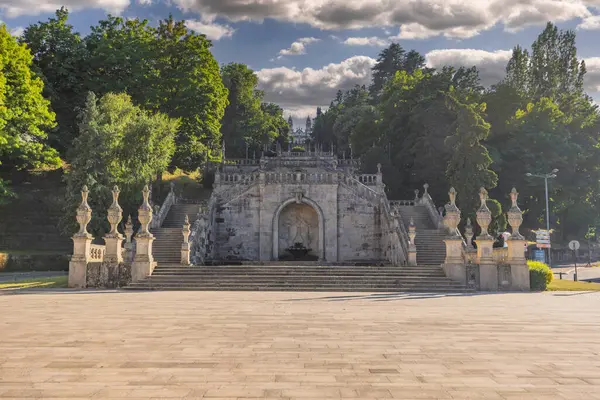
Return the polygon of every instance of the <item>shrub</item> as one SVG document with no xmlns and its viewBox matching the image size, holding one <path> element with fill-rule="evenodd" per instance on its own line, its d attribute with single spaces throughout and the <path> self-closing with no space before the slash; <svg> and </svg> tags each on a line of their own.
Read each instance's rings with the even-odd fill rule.
<svg viewBox="0 0 600 400">
<path fill-rule="evenodd" d="M 294 152 L 305 152 L 305 148 L 301 146 L 294 146 L 291 151 Z"/>
<path fill-rule="evenodd" d="M 537 290 L 542 291 L 546 290 L 548 284 L 552 283 L 553 277 L 553 273 L 550 267 L 546 264 L 542 262 L 536 261 L 527 261 L 530 273 L 530 288 L 533 290 Z"/>
</svg>

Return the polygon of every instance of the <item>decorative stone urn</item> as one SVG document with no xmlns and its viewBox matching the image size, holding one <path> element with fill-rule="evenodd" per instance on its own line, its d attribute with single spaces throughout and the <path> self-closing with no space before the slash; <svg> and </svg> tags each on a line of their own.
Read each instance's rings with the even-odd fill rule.
<svg viewBox="0 0 600 400">
<path fill-rule="evenodd" d="M 132 242 L 132 237 L 134 232 L 133 230 L 133 226 L 132 222 L 131 215 L 129 215 L 128 219 L 125 225 L 125 229 L 126 243 L 129 244 Z"/>
<path fill-rule="evenodd" d="M 488 232 L 488 228 L 492 220 L 492 216 L 490 211 L 487 206 L 486 202 L 488 198 L 488 193 L 485 188 L 481 187 L 479 194 L 481 204 L 480 207 L 476 213 L 477 222 L 481 228 L 481 233 L 478 237 L 478 239 L 493 239 L 491 235 L 490 236 Z"/>
<path fill-rule="evenodd" d="M 408 255 L 409 259 L 408 261 L 411 266 L 417 266 L 417 249 L 415 244 L 416 230 L 416 226 L 412 217 L 410 218 L 408 233 L 410 242 L 409 245 L 409 253 Z"/>
<path fill-rule="evenodd" d="M 416 226 L 414 222 L 413 217 L 410 218 L 409 226 L 409 230 L 408 234 L 410 239 L 410 242 L 411 246 L 414 246 L 414 243 L 416 235 Z"/>
<path fill-rule="evenodd" d="M 120 191 L 118 186 L 114 186 L 112 191 L 113 201 L 111 205 L 108 210 L 107 217 L 111 227 L 110 231 L 104 237 L 122 237 L 118 230 L 118 225 L 122 219 L 122 213 L 123 211 L 118 202 L 118 199 Z"/>
<path fill-rule="evenodd" d="M 415 203 L 418 203 L 419 199 L 419 190 L 417 189 L 414 190 L 415 196 L 415 200 L 414 198 Z"/>
<path fill-rule="evenodd" d="M 469 249 L 474 249 L 473 244 L 472 246 L 473 233 L 473 229 L 472 224 L 470 218 L 468 218 L 465 227 L 465 236 L 468 250 Z"/>
<path fill-rule="evenodd" d="M 450 203 L 445 205 L 446 214 L 444 217 L 444 224 L 448 230 L 450 236 L 459 236 L 459 233 L 457 231 L 458 224 L 460 223 L 460 217 L 461 213 L 455 203 L 457 194 L 455 189 L 452 187 L 449 192 Z"/>
<path fill-rule="evenodd" d="M 139 233 L 138 232 L 137 237 L 153 237 L 149 230 L 149 226 L 153 218 L 152 213 L 152 208 L 149 202 L 149 194 L 150 192 L 147 184 L 142 191 L 143 197 L 143 202 L 138 211 L 138 219 L 141 225 Z"/>
<path fill-rule="evenodd" d="M 82 197 L 82 202 L 78 207 L 76 211 L 76 219 L 80 226 L 79 231 L 74 235 L 81 237 L 92 237 L 87 231 L 87 226 L 91 220 L 92 214 L 92 210 L 88 203 L 88 199 L 89 191 L 87 186 L 83 186 L 81 193 Z"/>
<path fill-rule="evenodd" d="M 522 212 L 518 206 L 517 201 L 519 193 L 517 191 L 514 187 L 510 193 L 512 205 L 507 213 L 508 217 L 508 221 L 512 228 L 512 234 L 510 240 L 524 240 L 524 237 L 520 234 L 519 229 L 523 221 Z"/>
</svg>

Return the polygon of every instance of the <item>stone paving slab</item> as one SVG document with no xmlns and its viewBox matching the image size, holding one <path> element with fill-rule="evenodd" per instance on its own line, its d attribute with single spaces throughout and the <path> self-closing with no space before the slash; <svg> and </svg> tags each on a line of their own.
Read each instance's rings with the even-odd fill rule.
<svg viewBox="0 0 600 400">
<path fill-rule="evenodd" d="M 26 291 L 0 295 L 0 399 L 10 398 L 237 399 L 586 399 L 600 399 L 600 293 L 478 294 L 474 295 L 257 292 L 162 292 Z"/>
</svg>

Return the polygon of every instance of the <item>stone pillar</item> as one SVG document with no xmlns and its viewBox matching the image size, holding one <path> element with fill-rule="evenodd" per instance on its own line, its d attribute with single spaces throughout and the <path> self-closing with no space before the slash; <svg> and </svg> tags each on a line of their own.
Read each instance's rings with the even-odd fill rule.
<svg viewBox="0 0 600 400">
<path fill-rule="evenodd" d="M 457 228 L 460 221 L 461 212 L 456 205 L 456 190 L 452 187 L 449 192 L 450 203 L 445 206 L 446 214 L 444 217 L 444 224 L 447 230 L 447 235 L 444 241 L 446 248 L 446 256 L 444 264 L 442 266 L 447 276 L 453 280 L 464 284 L 466 281 L 466 268 L 462 253 L 463 240 Z"/>
<path fill-rule="evenodd" d="M 129 216 L 125 226 L 125 244 L 124 246 L 126 250 L 125 261 L 127 262 L 131 262 L 133 258 L 133 244 L 132 239 L 134 231 L 133 230 L 133 226 L 131 216 L 130 214 Z"/>
<path fill-rule="evenodd" d="M 409 225 L 409 232 L 408 232 L 410 240 L 409 246 L 408 257 L 409 257 L 408 264 L 411 266 L 416 266 L 417 264 L 417 249 L 415 244 L 416 230 L 416 226 L 415 226 L 413 218 L 411 217 Z"/>
<path fill-rule="evenodd" d="M 85 288 L 87 276 L 87 264 L 91 258 L 91 244 L 93 237 L 87 231 L 87 226 L 91 219 L 92 211 L 87 201 L 89 193 L 87 186 L 84 186 L 81 193 L 82 197 L 82 201 L 76 212 L 76 219 L 80 226 L 79 231 L 73 235 L 72 239 L 74 243 L 73 254 L 69 263 L 69 267 L 68 286 L 72 288 Z"/>
<path fill-rule="evenodd" d="M 149 231 L 149 226 L 152 220 L 152 210 L 148 200 L 149 193 L 149 189 L 147 185 L 143 188 L 143 196 L 144 200 L 142 205 L 138 210 L 138 218 L 141 225 L 140 229 L 136 237 L 136 254 L 132 266 L 132 282 L 135 282 L 145 278 L 151 274 L 154 268 L 155 264 L 152 253 L 152 244 L 154 240 L 154 236 Z"/>
<path fill-rule="evenodd" d="M 523 219 L 521 211 L 517 204 L 518 197 L 518 193 L 514 187 L 510 194 L 512 203 L 511 207 L 507 213 L 508 217 L 508 221 L 512 229 L 512 236 L 507 240 L 508 254 L 508 262 L 511 266 L 511 289 L 517 290 L 530 291 L 530 277 L 529 270 L 525 256 L 525 246 L 527 242 L 524 237 L 520 234 L 519 229 Z"/>
<path fill-rule="evenodd" d="M 384 192 L 384 186 L 383 182 L 382 173 L 381 169 L 382 167 L 381 163 L 378 163 L 377 166 L 376 185 L 378 189 L 379 192 L 382 193 Z"/>
<path fill-rule="evenodd" d="M 122 246 L 123 236 L 118 231 L 118 225 L 122 219 L 122 209 L 118 203 L 118 197 L 120 192 L 118 187 L 115 185 L 112 191 L 113 201 L 108 210 L 108 220 L 111 226 L 110 230 L 104 237 L 106 249 L 104 261 L 117 264 L 123 262 Z"/>
<path fill-rule="evenodd" d="M 182 230 L 183 238 L 183 242 L 181 248 L 181 264 L 185 266 L 190 266 L 190 248 L 189 237 L 191 232 L 190 227 L 189 218 L 186 214 Z"/>
<path fill-rule="evenodd" d="M 487 191 L 482 187 L 479 194 L 481 204 L 476 214 L 478 224 L 480 225 L 481 233 L 476 239 L 477 249 L 477 261 L 480 266 L 480 286 L 482 290 L 498 290 L 498 271 L 497 266 L 494 262 L 492 257 L 493 253 L 493 245 L 494 239 L 488 232 L 488 227 L 492 220 L 492 216 L 490 211 L 486 204 L 488 196 Z"/>
</svg>

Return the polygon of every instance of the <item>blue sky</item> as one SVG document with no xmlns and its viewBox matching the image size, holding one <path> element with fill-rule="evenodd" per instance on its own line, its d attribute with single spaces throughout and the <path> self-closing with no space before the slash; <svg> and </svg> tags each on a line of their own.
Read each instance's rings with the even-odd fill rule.
<svg viewBox="0 0 600 400">
<path fill-rule="evenodd" d="M 560 28 L 577 30 L 579 56 L 587 61 L 588 71 L 586 85 L 588 92 L 597 99 L 600 88 L 600 52 L 596 43 L 600 33 L 600 0 L 63 0 L 38 1 L 34 0 L 0 0 L 0 19 L 16 34 L 29 24 L 51 17 L 55 9 L 63 5 L 71 10 L 71 24 L 82 34 L 89 32 L 89 27 L 109 13 L 132 17 L 148 18 L 152 23 L 171 14 L 178 19 L 186 19 L 190 28 L 207 35 L 213 42 L 213 53 L 220 63 L 239 62 L 247 64 L 257 72 L 267 100 L 278 103 L 298 121 L 314 111 L 317 106 L 327 106 L 336 92 L 370 81 L 370 69 L 380 51 L 392 41 L 397 41 L 406 49 L 416 49 L 425 55 L 429 65 L 479 66 L 483 84 L 490 85 L 501 79 L 512 48 L 518 44 L 528 47 L 543 28 L 547 21 L 554 21 Z"/>
</svg>

